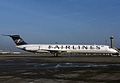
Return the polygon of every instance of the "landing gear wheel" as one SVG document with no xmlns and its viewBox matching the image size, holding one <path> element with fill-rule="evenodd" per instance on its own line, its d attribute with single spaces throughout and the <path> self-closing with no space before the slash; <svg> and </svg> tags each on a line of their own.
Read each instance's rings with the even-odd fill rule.
<svg viewBox="0 0 120 83">
<path fill-rule="evenodd" d="M 58 53 L 54 53 L 54 56 L 57 57 L 58 55 Z"/>
</svg>

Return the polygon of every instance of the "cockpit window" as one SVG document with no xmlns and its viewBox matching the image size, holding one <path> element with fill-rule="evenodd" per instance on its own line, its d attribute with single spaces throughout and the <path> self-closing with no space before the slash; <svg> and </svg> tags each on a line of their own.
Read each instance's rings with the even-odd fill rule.
<svg viewBox="0 0 120 83">
<path fill-rule="evenodd" d="M 111 48 L 110 45 L 109 48 Z"/>
</svg>

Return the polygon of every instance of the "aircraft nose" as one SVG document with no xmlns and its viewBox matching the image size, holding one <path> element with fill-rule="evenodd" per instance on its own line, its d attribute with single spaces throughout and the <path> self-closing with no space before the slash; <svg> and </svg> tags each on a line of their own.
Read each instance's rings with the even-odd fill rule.
<svg viewBox="0 0 120 83">
<path fill-rule="evenodd" d="M 112 51 L 110 52 L 117 53 L 118 53 L 118 51 L 114 49 L 109 49 Z"/>
</svg>

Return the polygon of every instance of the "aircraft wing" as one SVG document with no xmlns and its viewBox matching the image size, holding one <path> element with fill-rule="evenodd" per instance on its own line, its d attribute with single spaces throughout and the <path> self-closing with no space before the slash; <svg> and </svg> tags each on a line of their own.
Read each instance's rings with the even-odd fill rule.
<svg viewBox="0 0 120 83">
<path fill-rule="evenodd" d="M 46 51 L 47 51 L 51 53 L 59 53 L 68 52 L 66 51 L 55 50 L 52 50 L 40 49 Z"/>
</svg>

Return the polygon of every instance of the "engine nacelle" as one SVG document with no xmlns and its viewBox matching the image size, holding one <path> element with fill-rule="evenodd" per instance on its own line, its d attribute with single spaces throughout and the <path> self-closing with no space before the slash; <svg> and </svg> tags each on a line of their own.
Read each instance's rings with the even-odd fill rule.
<svg viewBox="0 0 120 83">
<path fill-rule="evenodd" d="M 39 47 L 24 47 L 24 50 L 32 51 L 36 51 L 39 50 Z"/>
</svg>

